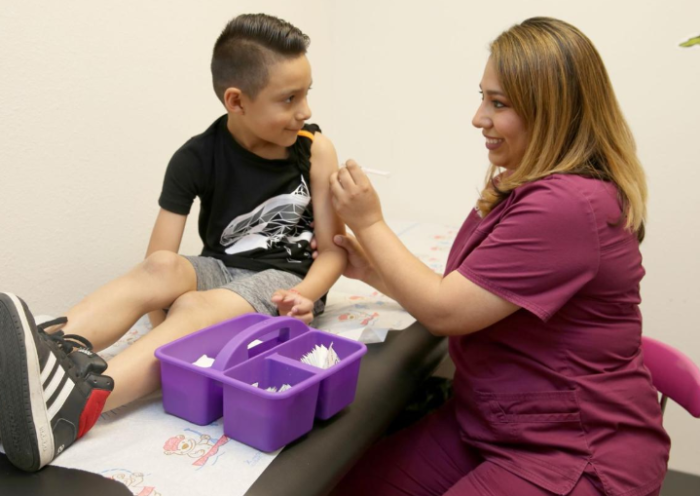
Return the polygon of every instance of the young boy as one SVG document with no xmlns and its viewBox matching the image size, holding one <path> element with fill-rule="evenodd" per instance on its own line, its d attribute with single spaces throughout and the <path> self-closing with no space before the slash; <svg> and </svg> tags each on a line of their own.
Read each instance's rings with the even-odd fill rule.
<svg viewBox="0 0 700 496">
<path fill-rule="evenodd" d="M 294 316 L 308 322 L 323 309 L 322 298 L 343 271 L 346 261 L 345 252 L 333 244 L 332 237 L 344 230 L 330 203 L 329 177 L 338 167 L 334 148 L 317 126 L 304 124 L 312 115 L 306 98 L 311 85 L 311 70 L 305 54 L 310 39 L 293 25 L 274 17 L 261 14 L 238 16 L 228 23 L 215 44 L 211 67 L 215 92 L 228 111 L 203 133 L 189 140 L 174 154 L 167 169 L 159 202 L 161 209 L 153 229 L 145 261 L 83 300 L 62 318 L 37 327 L 27 305 L 14 294 L 0 293 L 0 437 L 9 460 L 21 470 L 37 471 L 92 428 L 102 411 L 108 411 L 151 393 L 160 386 L 159 366 L 153 352 L 157 347 L 202 328 L 248 312 Z M 112 345 L 145 313 L 149 313 L 154 329 L 109 362 L 109 377 L 106 362 L 94 353 Z M 205 246 L 200 257 L 184 257 L 177 254 L 193 198 L 200 197 L 199 234 Z M 319 250 L 315 262 L 311 256 L 312 221 Z"/>
</svg>

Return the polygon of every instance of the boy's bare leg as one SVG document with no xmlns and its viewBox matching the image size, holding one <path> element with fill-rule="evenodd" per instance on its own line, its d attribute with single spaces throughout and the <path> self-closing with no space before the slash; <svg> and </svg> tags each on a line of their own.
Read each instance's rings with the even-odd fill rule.
<svg viewBox="0 0 700 496">
<path fill-rule="evenodd" d="M 106 373 L 114 379 L 114 390 L 107 400 L 104 411 L 113 409 L 145 396 L 161 387 L 159 363 L 153 354 L 158 347 L 190 333 L 233 317 L 254 311 L 253 307 L 239 295 L 227 289 L 215 289 L 210 291 L 188 292 L 175 300 L 170 309 L 166 320 L 119 354 L 110 361 Z"/>
<path fill-rule="evenodd" d="M 126 274 L 103 286 L 69 310 L 66 316 L 69 322 L 61 328 L 67 334 L 77 334 L 86 338 L 92 343 L 95 351 L 103 350 L 118 340 L 143 315 L 153 310 L 167 308 L 180 296 L 196 289 L 197 280 L 193 265 L 183 257 L 171 252 L 159 251 L 152 254 Z"/>
</svg>

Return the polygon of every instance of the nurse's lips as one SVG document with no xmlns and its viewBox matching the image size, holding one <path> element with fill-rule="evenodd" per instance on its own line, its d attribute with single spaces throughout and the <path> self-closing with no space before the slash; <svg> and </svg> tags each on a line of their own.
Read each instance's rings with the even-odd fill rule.
<svg viewBox="0 0 700 496">
<path fill-rule="evenodd" d="M 486 137 L 486 146 L 488 150 L 494 150 L 498 148 L 503 142 L 504 140 L 502 139 Z"/>
</svg>

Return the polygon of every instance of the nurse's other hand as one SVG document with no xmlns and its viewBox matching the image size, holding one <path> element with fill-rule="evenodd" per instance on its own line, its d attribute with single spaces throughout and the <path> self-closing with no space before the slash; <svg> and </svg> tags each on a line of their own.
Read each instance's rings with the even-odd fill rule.
<svg viewBox="0 0 700 496">
<path fill-rule="evenodd" d="M 336 245 L 344 249 L 347 253 L 347 264 L 343 274 L 346 278 L 357 279 L 366 282 L 370 280 L 375 271 L 366 254 L 354 236 L 350 235 L 335 235 L 333 240 Z"/>
<path fill-rule="evenodd" d="M 310 243 L 310 247 L 312 251 L 312 258 L 315 260 L 318 256 L 318 245 L 315 236 L 311 239 Z"/>
<path fill-rule="evenodd" d="M 379 198 L 371 183 L 358 164 L 353 160 L 348 160 L 346 166 L 331 175 L 330 182 L 333 206 L 340 217 L 354 232 L 358 233 L 383 219 Z"/>
</svg>

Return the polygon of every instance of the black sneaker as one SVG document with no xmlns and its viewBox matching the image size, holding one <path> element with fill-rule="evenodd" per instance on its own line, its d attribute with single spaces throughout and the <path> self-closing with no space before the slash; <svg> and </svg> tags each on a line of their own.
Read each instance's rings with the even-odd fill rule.
<svg viewBox="0 0 700 496">
<path fill-rule="evenodd" d="M 106 399 L 113 389 L 113 379 L 100 374 L 107 368 L 107 362 L 91 351 L 92 345 L 84 338 L 74 335 L 65 335 L 60 331 L 49 335 L 43 331 L 46 327 L 67 322 L 65 318 L 45 323 L 37 328 L 33 317 L 24 301 L 12 294 L 0 292 L 0 434 L 7 457 L 16 467 L 29 472 L 37 471 L 50 462 L 92 427 L 101 413 Z"/>
</svg>

